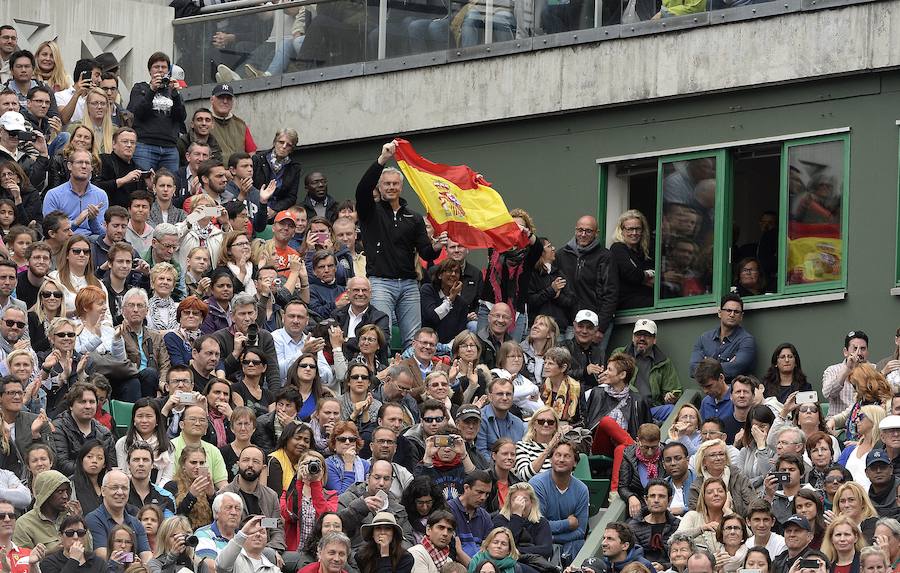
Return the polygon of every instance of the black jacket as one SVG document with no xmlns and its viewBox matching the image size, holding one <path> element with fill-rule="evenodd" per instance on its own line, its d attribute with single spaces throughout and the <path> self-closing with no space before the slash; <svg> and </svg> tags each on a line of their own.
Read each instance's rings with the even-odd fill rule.
<svg viewBox="0 0 900 573">
<path fill-rule="evenodd" d="M 535 273 L 535 267 L 543 252 L 543 241 L 535 240 L 533 244 L 526 246 L 524 250 L 510 251 L 500 254 L 495 260 L 494 249 L 489 249 L 487 254 L 488 262 L 484 275 L 480 295 L 481 299 L 491 303 L 502 302 L 511 303 L 517 313 L 524 312 L 526 308 L 531 280 L 531 275 Z M 521 271 L 515 279 L 510 273 L 511 269 L 518 269 L 521 264 Z M 491 281 L 495 275 L 499 293 L 494 290 L 494 285 Z M 511 256 L 522 261 L 508 265 Z M 491 261 L 496 261 L 493 266 Z"/>
<path fill-rule="evenodd" d="M 508 335 L 497 345 L 487 326 L 476 333 L 482 347 L 480 361 L 490 369 L 497 367 L 496 362 L 496 357 L 501 344 L 506 341 L 511 339 Z"/>
<path fill-rule="evenodd" d="M 599 318 L 599 330 L 604 333 L 613 319 L 618 300 L 618 274 L 611 253 L 597 240 L 583 252 L 578 253 L 573 240 L 558 251 L 556 261 L 560 271 L 574 291 L 575 304 L 572 309 L 571 318 L 580 310 L 587 309 L 596 312 Z"/>
<path fill-rule="evenodd" d="M 13 471 L 19 478 L 24 480 L 27 475 L 27 468 L 24 463 L 26 450 L 30 446 L 35 443 L 52 444 L 50 428 L 46 423 L 40 431 L 40 438 L 34 439 L 32 435 L 31 425 L 38 415 L 27 411 L 23 409 L 16 416 L 14 423 L 15 440 L 10 443 L 16 451 L 18 461 L 17 468 Z"/>
<path fill-rule="evenodd" d="M 24 187 L 20 190 L 22 203 L 16 206 L 14 224 L 27 226 L 32 220 L 40 224 L 43 218 L 42 211 L 42 200 L 40 192 L 27 181 Z M 12 194 L 5 189 L 0 188 L 0 199 L 6 199 L 15 202 Z"/>
<path fill-rule="evenodd" d="M 479 297 L 483 287 L 483 275 L 482 270 L 466 260 L 459 280 L 463 283 L 463 287 L 457 299 L 467 310 L 467 312 L 477 312 L 478 309 Z M 437 264 L 428 269 L 428 280 L 432 281 L 437 268 Z"/>
<path fill-rule="evenodd" d="M 131 193 L 138 190 L 146 190 L 146 186 L 143 180 L 125 183 L 122 187 L 117 187 L 116 183 L 117 179 L 138 168 L 133 160 L 126 162 L 113 152 L 108 154 L 101 154 L 101 171 L 96 185 L 105 191 L 108 197 L 110 206 L 117 205 L 128 209 L 129 207 Z"/>
<path fill-rule="evenodd" d="M 637 496 L 642 505 L 646 505 L 644 499 L 646 492 L 640 478 L 639 469 L 639 463 L 636 456 L 636 443 L 625 448 L 621 465 L 619 470 L 618 491 L 620 498 L 627 503 L 632 496 Z M 658 476 L 662 478 L 666 475 L 662 462 L 662 457 L 662 455 L 657 463 Z M 651 559 L 651 561 L 658 561 L 658 559 Z M 645 545 L 645 551 L 648 549 Z"/>
<path fill-rule="evenodd" d="M 277 212 L 287 209 L 298 201 L 298 197 L 301 180 L 301 166 L 298 160 L 298 156 L 295 152 L 290 158 L 290 162 L 283 166 L 280 184 L 268 202 L 268 206 Z M 256 152 L 252 157 L 253 165 L 253 184 L 258 190 L 263 188 L 271 181 L 276 179 L 267 158 L 273 149 L 268 149 Z"/>
<path fill-rule="evenodd" d="M 184 103 L 179 92 L 168 87 L 161 87 L 155 92 L 147 82 L 139 82 L 133 86 L 129 99 L 128 110 L 134 114 L 134 128 L 137 132 L 139 141 L 144 144 L 169 148 L 176 148 L 177 142 L 187 116 Z M 171 99 L 171 107 L 167 109 L 161 106 L 169 102 Z"/>
<path fill-rule="evenodd" d="M 254 432 L 251 442 L 261 448 L 266 456 L 275 451 L 277 439 L 275 433 L 274 423 L 276 416 L 276 411 L 271 411 L 257 418 Z"/>
<path fill-rule="evenodd" d="M 65 556 L 61 549 L 50 553 L 40 562 L 40 567 L 41 573 L 105 573 L 107 570 L 107 561 L 99 558 L 91 552 L 85 550 L 85 564 L 81 565 L 75 560 Z"/>
<path fill-rule="evenodd" d="M 587 365 L 591 363 L 601 365 L 605 364 L 605 356 L 599 344 L 593 344 L 586 350 L 582 348 L 574 338 L 562 342 L 559 346 L 566 348 L 571 353 L 572 361 L 567 372 L 568 375 L 582 383 L 585 390 L 596 387 L 598 383 L 597 378 L 586 370 Z"/>
<path fill-rule="evenodd" d="M 786 549 L 773 559 L 772 573 L 788 573 L 790 569 L 796 560 L 804 557 L 813 549 L 807 546 L 798 555 L 793 558 L 789 557 L 789 550 Z M 829 571 L 832 571 L 830 564 L 829 566 Z M 858 565 L 857 567 L 857 573 L 858 573 Z"/>
<path fill-rule="evenodd" d="M 5 161 L 12 161 L 17 163 L 21 167 L 28 177 L 32 187 L 41 190 L 45 189 L 44 184 L 48 171 L 50 163 L 50 158 L 32 154 L 24 154 L 19 157 L 18 161 L 4 149 L 0 147 L 0 162 Z"/>
<path fill-rule="evenodd" d="M 445 318 L 440 318 L 434 310 L 443 303 L 443 298 L 440 292 L 431 283 L 423 284 L 420 290 L 420 298 L 422 326 L 434 328 L 437 333 L 439 341 L 443 343 L 451 343 L 455 336 L 467 328 L 467 317 L 469 310 L 458 296 Z"/>
<path fill-rule="evenodd" d="M 618 401 L 607 394 L 602 387 L 597 387 L 592 390 L 586 406 L 585 417 L 585 427 L 591 429 L 617 405 Z M 642 423 L 652 423 L 652 418 L 648 402 L 636 392 L 630 391 L 630 400 L 627 406 L 625 414 L 628 426 L 627 430 L 630 435 L 637 436 L 638 429 Z"/>
<path fill-rule="evenodd" d="M 617 270 L 619 282 L 619 295 L 618 309 L 625 309 L 649 307 L 653 305 L 653 287 L 644 284 L 645 276 L 644 271 L 654 269 L 654 263 L 652 259 L 630 249 L 624 243 L 616 242 L 609 247 Z"/>
<path fill-rule="evenodd" d="M 870 485 L 868 492 L 870 500 L 877 511 L 880 517 L 889 517 L 896 518 L 900 512 L 900 508 L 896 503 L 896 494 L 897 490 L 900 485 L 900 479 L 895 477 L 891 486 L 885 489 L 881 494 L 877 494 Z"/>
<path fill-rule="evenodd" d="M 399 210 L 395 214 L 387 201 L 374 201 L 373 192 L 384 167 L 376 162 L 370 166 L 359 182 L 356 191 L 356 205 L 366 256 L 366 273 L 369 278 L 417 279 L 415 256 L 416 252 L 428 262 L 440 256 L 440 251 L 434 249 L 426 230 L 423 217 L 409 208 L 406 201 L 401 198 Z"/>
<path fill-rule="evenodd" d="M 674 532 L 678 529 L 680 520 L 674 516 L 668 511 L 666 511 L 666 521 L 663 525 L 661 533 L 658 542 L 654 543 L 653 529 L 652 525 L 641 519 L 630 518 L 627 523 L 634 533 L 636 538 L 636 543 L 644 548 L 644 557 L 652 562 L 657 562 L 665 566 L 669 566 L 669 561 L 667 548 L 669 539 Z"/>
<path fill-rule="evenodd" d="M 54 468 L 64 475 L 74 475 L 77 454 L 85 442 L 91 439 L 98 439 L 103 446 L 106 454 L 106 461 L 107 469 L 112 468 L 117 458 L 114 447 L 114 438 L 110 431 L 95 420 L 91 420 L 92 429 L 89 436 L 84 436 L 77 425 L 69 410 L 65 410 L 54 422 L 55 432 L 52 433 L 52 444 L 56 457 Z"/>
<path fill-rule="evenodd" d="M 561 332 L 565 331 L 571 323 L 575 301 L 573 288 L 568 285 L 560 291 L 559 296 L 556 296 L 556 292 L 551 285 L 555 279 L 562 276 L 558 268 L 553 267 L 550 272 L 536 271 L 531 277 L 528 294 L 529 321 L 533 323 L 534 318 L 539 315 L 547 315 L 553 318 L 557 323 Z"/>
<path fill-rule="evenodd" d="M 512 531 L 516 547 L 520 553 L 541 555 L 549 560 L 553 553 L 553 538 L 549 522 L 545 517 L 541 517 L 537 523 L 533 523 L 515 514 L 511 514 L 509 520 L 498 512 L 491 515 L 494 527 L 506 527 Z"/>
<path fill-rule="evenodd" d="M 326 194 L 325 201 L 325 218 L 333 222 L 338 216 L 337 202 L 330 194 Z M 304 207 L 307 213 L 308 220 L 310 220 L 314 217 L 318 216 L 315 209 L 313 200 L 308 193 L 301 200 L 298 193 L 297 198 L 297 204 Z"/>
<path fill-rule="evenodd" d="M 263 352 L 267 365 L 263 387 L 272 391 L 276 390 L 282 386 L 278 361 L 273 338 L 269 331 L 259 329 L 257 345 Z M 235 374 L 243 371 L 239 360 L 233 356 L 234 344 L 234 335 L 230 329 L 221 329 L 211 334 L 219 343 L 226 377 L 232 379 Z"/>
<path fill-rule="evenodd" d="M 492 467 L 487 471 L 491 479 L 492 486 L 490 494 L 487 497 L 483 506 L 486 511 L 492 515 L 500 509 L 502 504 L 500 503 L 499 496 L 499 491 L 497 485 L 497 477 L 494 468 Z M 512 485 L 522 481 L 513 471 L 508 471 L 508 485 Z"/>
</svg>

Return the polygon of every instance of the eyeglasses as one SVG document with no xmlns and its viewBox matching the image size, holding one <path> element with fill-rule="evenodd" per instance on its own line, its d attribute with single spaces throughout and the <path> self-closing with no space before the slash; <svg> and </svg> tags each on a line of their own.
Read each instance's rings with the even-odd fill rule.
<svg viewBox="0 0 900 573">
<path fill-rule="evenodd" d="M 623 231 L 627 233 L 638 233 L 642 232 L 643 228 L 640 226 L 636 226 L 638 227 L 623 227 Z"/>
<path fill-rule="evenodd" d="M 16 327 L 20 329 L 26 328 L 27 324 L 27 323 L 19 321 L 8 319 L 3 320 L 8 328 Z"/>
<path fill-rule="evenodd" d="M 422 421 L 426 423 L 439 423 L 444 422 L 445 418 L 444 416 L 439 416 L 427 417 L 423 416 Z"/>
<path fill-rule="evenodd" d="M 726 453 L 722 452 L 714 452 L 710 453 L 707 453 L 705 457 L 712 459 L 722 459 L 726 457 Z"/>
<path fill-rule="evenodd" d="M 242 365 L 247 366 L 257 366 L 263 364 L 263 360 L 246 359 L 241 361 Z"/>
<path fill-rule="evenodd" d="M 819 409 L 815 406 L 802 406 L 797 410 L 801 413 L 817 413 Z M 862 416 L 862 414 L 859 415 Z"/>
<path fill-rule="evenodd" d="M 108 102 L 105 102 L 100 101 L 96 102 L 90 102 L 89 106 L 97 108 L 101 108 L 108 105 Z"/>
<path fill-rule="evenodd" d="M 355 374 L 348 377 L 352 380 L 369 380 L 369 376 L 367 375 L 359 374 Z"/>
<path fill-rule="evenodd" d="M 315 363 L 299 363 L 297 368 L 308 369 L 316 369 L 317 367 Z"/>
<path fill-rule="evenodd" d="M 593 234 L 597 232 L 593 229 L 587 228 L 577 228 L 576 227 L 575 232 L 576 235 L 581 234 Z"/>
<path fill-rule="evenodd" d="M 24 391 L 19 390 L 19 391 L 10 390 L 2 392 L 4 395 L 12 397 L 20 397 L 24 395 Z"/>
<path fill-rule="evenodd" d="M 548 427 L 556 425 L 556 420 L 554 419 L 536 419 L 534 423 Z"/>
<path fill-rule="evenodd" d="M 182 316 L 202 316 L 202 313 L 198 310 L 188 309 L 186 309 L 182 311 Z"/>
<path fill-rule="evenodd" d="M 436 343 L 417 340 L 416 343 L 422 346 L 427 347 L 436 347 Z"/>
<path fill-rule="evenodd" d="M 357 441 L 357 437 L 355 436 L 338 436 L 335 438 L 336 442 L 349 443 L 353 443 Z"/>
<path fill-rule="evenodd" d="M 377 338 L 373 337 L 360 337 L 359 340 L 360 343 L 368 343 L 373 344 L 378 342 Z"/>
<path fill-rule="evenodd" d="M 90 254 L 90 248 L 73 248 L 68 252 L 78 255 L 85 255 Z"/>
<path fill-rule="evenodd" d="M 62 533 L 67 537 L 71 538 L 73 537 L 77 537 L 81 538 L 85 537 L 87 533 L 87 529 L 78 529 L 76 530 L 66 530 Z"/>
<path fill-rule="evenodd" d="M 232 247 L 248 246 L 251 244 L 250 243 L 245 241 L 243 242 L 236 242 L 232 244 Z"/>
<path fill-rule="evenodd" d="M 411 387 L 407 387 L 401 386 L 397 383 L 397 388 L 400 393 L 405 394 L 406 394 L 412 391 L 414 389 Z"/>
<path fill-rule="evenodd" d="M 206 423 L 207 419 L 206 418 L 196 417 L 188 417 L 190 418 L 185 418 L 185 422 L 190 423 L 197 424 Z"/>
<path fill-rule="evenodd" d="M 53 334 L 56 335 L 54 336 L 61 338 L 75 338 L 77 333 L 73 332 L 58 332 Z"/>
<path fill-rule="evenodd" d="M 477 344 L 469 342 L 471 343 L 465 343 L 458 346 L 462 349 L 472 349 L 477 348 Z"/>
<path fill-rule="evenodd" d="M 56 291 L 41 291 L 41 297 L 45 299 L 54 298 L 59 299 L 63 299 L 63 293 Z"/>
<path fill-rule="evenodd" d="M 129 486 L 123 485 L 107 485 L 109 486 L 104 486 L 105 488 L 112 492 L 125 492 L 129 491 Z"/>
<path fill-rule="evenodd" d="M 384 439 L 377 439 L 373 441 L 378 445 L 381 446 L 387 446 L 396 444 L 396 440 Z"/>
</svg>

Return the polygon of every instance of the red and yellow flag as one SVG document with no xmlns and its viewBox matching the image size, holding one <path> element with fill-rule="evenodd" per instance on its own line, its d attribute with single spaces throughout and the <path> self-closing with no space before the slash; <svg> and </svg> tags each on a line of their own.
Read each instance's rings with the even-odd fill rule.
<svg viewBox="0 0 900 573">
<path fill-rule="evenodd" d="M 427 216 L 437 234 L 446 230 L 452 240 L 468 248 L 493 248 L 502 251 L 527 246 L 528 240 L 510 215 L 501 197 L 482 176 L 465 165 L 453 166 L 434 163 L 418 155 L 408 141 L 397 138 L 395 156 L 400 168 L 426 209 Z"/>
</svg>

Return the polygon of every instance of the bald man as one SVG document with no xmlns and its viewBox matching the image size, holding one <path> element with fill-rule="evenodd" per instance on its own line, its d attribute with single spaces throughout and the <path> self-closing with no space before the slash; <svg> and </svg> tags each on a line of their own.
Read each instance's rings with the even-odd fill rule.
<svg viewBox="0 0 900 573">
<path fill-rule="evenodd" d="M 126 511 L 130 488 L 130 482 L 128 476 L 120 470 L 112 470 L 105 475 L 102 482 L 101 493 L 103 502 L 100 506 L 85 517 L 85 522 L 90 532 L 95 550 L 95 554 L 101 559 L 107 559 L 108 538 L 110 531 L 118 525 L 127 525 L 135 532 L 137 543 L 133 553 L 146 565 L 152 557 L 147 535 L 141 522 Z"/>
<path fill-rule="evenodd" d="M 569 288 L 573 290 L 575 297 L 575 303 L 571 308 L 573 324 L 575 312 L 586 309 L 595 312 L 598 317 L 598 341 L 604 353 L 612 330 L 614 313 L 618 299 L 618 275 L 612 255 L 598 235 L 598 222 L 593 216 L 585 215 L 576 221 L 574 238 L 557 252 L 556 261 L 561 274 L 566 278 Z M 571 338 L 572 329 L 565 338 Z"/>
<path fill-rule="evenodd" d="M 496 368 L 496 355 L 504 341 L 511 340 L 509 329 L 514 319 L 513 311 L 508 304 L 500 302 L 494 304 L 488 314 L 487 325 L 478 331 L 477 335 L 481 342 L 482 346 L 480 361 L 490 369 Z"/>
<path fill-rule="evenodd" d="M 390 341 L 390 327 L 388 315 L 371 305 L 372 289 L 368 278 L 356 276 L 348 279 L 346 289 L 350 303 L 342 308 L 338 308 L 332 313 L 332 317 L 338 322 L 347 340 L 353 340 L 352 345 L 356 345 L 356 334 L 359 328 L 368 324 L 374 324 L 383 332 L 386 341 Z M 387 359 L 388 345 L 384 345 L 382 359 Z"/>
</svg>

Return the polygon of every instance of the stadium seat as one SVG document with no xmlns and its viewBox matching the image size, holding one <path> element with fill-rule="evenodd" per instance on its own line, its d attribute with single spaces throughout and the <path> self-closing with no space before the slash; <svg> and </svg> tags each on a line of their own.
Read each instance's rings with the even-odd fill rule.
<svg viewBox="0 0 900 573">
<path fill-rule="evenodd" d="M 255 238 L 259 239 L 268 240 L 272 238 L 273 234 L 273 230 L 272 225 L 268 225 L 265 229 L 256 234 Z"/>
<path fill-rule="evenodd" d="M 116 435 L 120 437 L 124 436 L 128 429 L 131 423 L 132 412 L 134 403 L 115 400 L 110 400 L 111 414 L 115 425 Z"/>
</svg>

